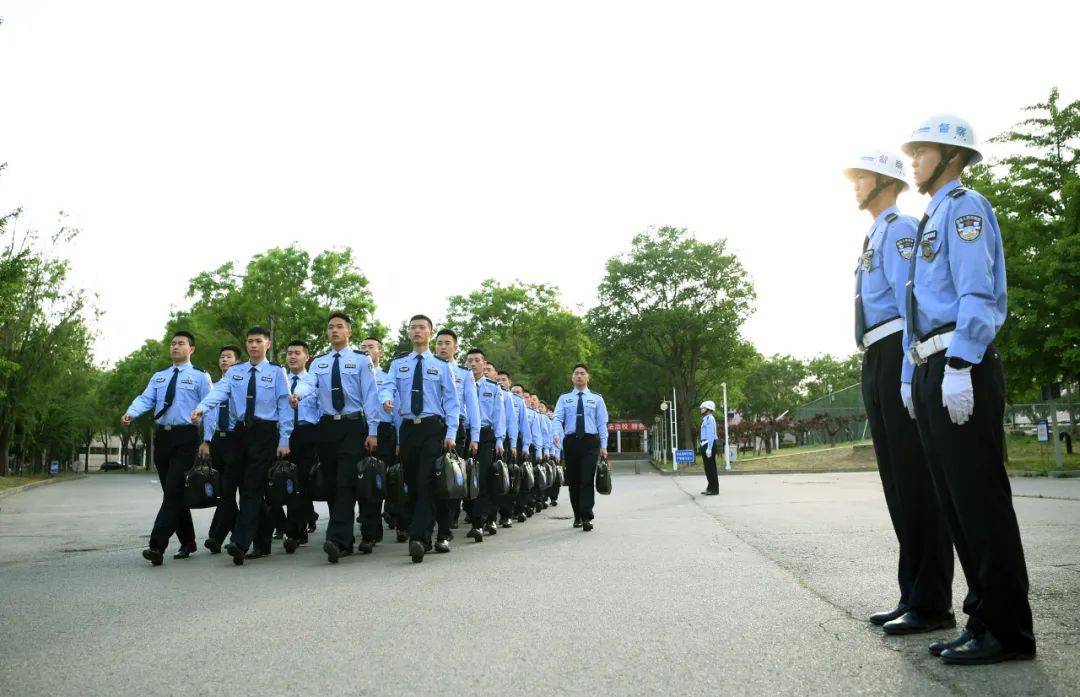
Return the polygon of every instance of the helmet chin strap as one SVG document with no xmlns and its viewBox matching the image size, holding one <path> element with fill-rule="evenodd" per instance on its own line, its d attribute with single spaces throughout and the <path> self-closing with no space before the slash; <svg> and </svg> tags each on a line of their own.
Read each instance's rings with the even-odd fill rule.
<svg viewBox="0 0 1080 697">
<path fill-rule="evenodd" d="M 890 186 L 894 184 L 894 181 L 877 173 L 876 176 L 876 185 L 869 194 L 863 198 L 859 205 L 859 210 L 865 210 L 877 195 Z"/>
<path fill-rule="evenodd" d="M 941 177 L 949 163 L 959 152 L 958 148 L 947 146 L 941 148 L 942 157 L 929 178 L 922 184 L 918 184 L 918 191 L 922 194 L 928 193 L 936 181 Z"/>
</svg>

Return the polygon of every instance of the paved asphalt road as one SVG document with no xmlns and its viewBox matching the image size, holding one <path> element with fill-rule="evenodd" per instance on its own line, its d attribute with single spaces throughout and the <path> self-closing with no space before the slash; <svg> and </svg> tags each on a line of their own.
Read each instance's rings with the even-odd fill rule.
<svg viewBox="0 0 1080 697">
<path fill-rule="evenodd" d="M 570 527 L 568 501 L 479 545 L 458 539 L 451 555 L 431 556 L 420 565 L 410 563 L 403 545 L 383 544 L 369 557 L 352 556 L 331 567 L 314 544 L 290 558 L 280 551 L 239 568 L 202 550 L 193 558 L 152 569 L 139 556 L 161 492 L 152 476 L 112 473 L 40 488 L 0 501 L 0 695 L 361 695 L 702 695 L 735 694 L 1080 695 L 1080 480 L 1013 480 L 1029 565 L 1039 653 L 1037 661 L 978 668 L 945 667 L 926 653 L 927 637 L 888 638 L 862 618 L 895 602 L 895 546 L 876 474 L 725 476 L 719 497 L 701 498 L 702 479 L 640 474 L 623 462 L 611 497 L 599 497 L 597 529 L 588 535 Z M 196 512 L 196 531 L 205 533 L 210 513 Z M 955 589 L 957 612 L 964 591 L 959 580 Z"/>
</svg>

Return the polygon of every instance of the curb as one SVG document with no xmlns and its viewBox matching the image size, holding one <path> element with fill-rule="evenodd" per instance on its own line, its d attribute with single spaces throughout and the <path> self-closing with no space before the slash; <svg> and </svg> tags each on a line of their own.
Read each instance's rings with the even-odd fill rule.
<svg viewBox="0 0 1080 697">
<path fill-rule="evenodd" d="M 89 475 L 83 474 L 76 474 L 68 476 L 46 479 L 25 484 L 0 491 L 0 500 L 30 489 L 66 481 L 72 481 L 85 478 Z"/>
</svg>

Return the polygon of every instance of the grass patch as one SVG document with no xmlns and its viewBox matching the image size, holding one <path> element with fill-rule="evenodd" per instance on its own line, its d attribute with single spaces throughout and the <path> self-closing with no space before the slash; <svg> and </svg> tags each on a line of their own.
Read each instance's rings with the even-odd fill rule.
<svg viewBox="0 0 1080 697">
<path fill-rule="evenodd" d="M 1011 470 L 1024 471 L 1035 473 L 1044 473 L 1057 470 L 1053 443 L 1039 443 L 1035 436 L 1018 436 L 1010 435 L 1007 439 L 1008 460 L 1007 468 Z M 1080 470 L 1080 453 L 1076 452 L 1070 455 L 1065 452 L 1065 444 L 1061 443 L 1063 462 L 1063 470 Z M 1074 447 L 1078 444 L 1074 438 Z"/>
<path fill-rule="evenodd" d="M 66 476 L 70 476 L 71 473 L 62 473 L 55 477 L 51 477 L 46 474 L 39 475 L 15 476 L 0 476 L 0 490 L 4 490 L 39 481 L 46 480 L 52 478 L 62 478 Z"/>
</svg>

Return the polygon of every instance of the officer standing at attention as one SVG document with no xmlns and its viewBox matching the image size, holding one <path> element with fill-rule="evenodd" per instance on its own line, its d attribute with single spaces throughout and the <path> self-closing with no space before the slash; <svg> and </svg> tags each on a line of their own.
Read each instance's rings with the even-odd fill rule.
<svg viewBox="0 0 1080 697">
<path fill-rule="evenodd" d="M 456 435 L 456 453 L 463 458 L 475 456 L 478 450 L 479 433 L 480 427 L 478 423 L 479 415 L 474 380 L 471 372 L 456 363 L 457 335 L 452 329 L 442 328 L 436 335 L 435 357 L 448 363 L 455 385 L 459 402 L 462 408 Z M 437 501 L 436 505 L 447 505 L 449 513 L 451 530 L 458 527 L 462 504 L 460 499 L 446 501 Z M 454 539 L 451 531 L 448 539 Z"/>
<path fill-rule="evenodd" d="M 234 527 L 238 509 L 236 499 L 242 474 L 237 453 L 236 443 L 237 439 L 233 431 L 237 418 L 227 403 L 207 410 L 203 422 L 204 442 L 200 447 L 200 457 L 206 449 L 209 453 L 213 467 L 219 472 L 221 487 L 219 503 L 215 510 L 204 546 L 213 554 L 220 554 L 222 542 Z M 220 347 L 218 365 L 222 378 L 232 366 L 240 361 L 241 349 L 233 344 Z"/>
<path fill-rule="evenodd" d="M 476 542 L 482 542 L 484 534 L 494 535 L 498 532 L 495 524 L 497 509 L 490 492 L 493 464 L 497 455 L 501 456 L 504 449 L 503 443 L 506 433 L 506 422 L 503 410 L 503 399 L 498 383 L 485 375 L 487 367 L 486 356 L 482 350 L 473 348 L 466 355 L 466 363 L 475 382 L 480 427 L 477 459 L 479 470 L 479 493 L 472 503 L 470 514 L 471 528 L 469 534 Z"/>
<path fill-rule="evenodd" d="M 909 264 L 914 250 L 917 220 L 898 214 L 896 196 L 909 187 L 903 161 L 898 154 L 881 150 L 864 153 L 843 172 L 852 183 L 859 209 L 868 211 L 873 221 L 863 239 L 855 274 L 855 343 L 863 352 L 861 387 L 867 416 L 887 506 L 899 545 L 898 576 L 900 595 L 896 608 L 870 615 L 870 621 L 891 634 L 912 634 L 955 626 L 951 597 L 953 566 L 952 547 L 919 439 L 916 424 L 908 415 L 899 391 L 905 361 L 909 377 L 913 366 L 904 357 L 902 311 Z"/>
<path fill-rule="evenodd" d="M 197 549 L 190 511 L 184 503 L 184 473 L 193 467 L 201 441 L 198 427 L 190 419 L 191 408 L 211 390 L 211 380 L 207 373 L 191 365 L 190 358 L 195 349 L 194 336 L 185 330 L 173 333 L 170 344 L 171 367 L 154 373 L 143 393 L 136 397 L 121 418 L 121 424 L 127 429 L 133 419 L 151 410 L 156 424 L 153 457 L 163 494 L 162 501 L 151 532 L 148 548 L 141 555 L 154 566 L 160 566 L 170 539 L 175 532 L 181 547 L 175 558 L 186 558 Z"/>
<path fill-rule="evenodd" d="M 289 456 L 289 440 L 293 425 L 293 411 L 289 402 L 289 393 L 284 368 L 265 359 L 270 339 L 270 331 L 258 325 L 248 330 L 246 338 L 248 361 L 231 367 L 221 381 L 202 399 L 191 413 L 191 419 L 197 423 L 208 409 L 230 402 L 229 408 L 240 417 L 235 429 L 239 437 L 238 456 L 242 470 L 238 519 L 229 544 L 224 548 L 238 566 L 246 560 L 269 555 L 274 524 L 266 500 L 267 473 L 275 458 Z"/>
<path fill-rule="evenodd" d="M 909 388 L 903 387 L 905 401 L 913 405 L 924 450 L 968 586 L 963 608 L 969 618 L 965 630 L 951 641 L 933 643 L 929 649 L 949 664 L 982 664 L 1033 658 L 1036 652 L 1025 559 L 1004 461 L 1003 417 L 1005 392 L 1003 368 L 993 341 L 1006 316 L 1006 275 L 1000 228 L 987 198 L 959 184 L 964 167 L 982 160 L 970 123 L 953 115 L 937 115 L 920 124 L 902 149 L 913 159 L 914 176 L 920 192 L 932 196 L 916 233 L 908 278 L 904 344 L 915 367 Z"/>
<path fill-rule="evenodd" d="M 310 369 L 293 398 L 295 404 L 309 399 L 318 403 L 320 411 L 318 430 L 320 468 L 328 480 L 334 482 L 333 500 L 329 502 L 330 516 L 323 548 L 329 563 L 336 564 L 341 557 L 352 554 L 355 541 L 354 530 L 354 512 L 356 505 L 357 466 L 366 450 L 375 450 L 377 426 L 375 414 L 378 408 L 374 369 L 369 357 L 348 347 L 352 328 L 352 319 L 342 311 L 329 314 L 327 325 L 327 336 L 332 349 L 313 360 Z M 374 546 L 375 530 L 365 521 L 361 529 L 362 541 L 358 549 L 363 553 L 370 553 Z"/>
<path fill-rule="evenodd" d="M 311 468 L 315 465 L 318 455 L 317 425 L 322 414 L 317 400 L 303 400 L 293 407 L 294 425 L 290 438 L 290 461 L 296 465 L 299 492 L 289 506 L 285 527 L 285 538 L 283 544 L 286 553 L 293 554 L 299 545 L 308 543 L 308 526 L 314 515 L 309 478 Z M 291 340 L 287 346 L 286 361 L 289 370 L 288 379 L 290 395 L 296 393 L 308 374 L 307 367 L 310 356 L 310 347 L 304 340 Z"/>
<path fill-rule="evenodd" d="M 706 400 L 700 406 L 702 417 L 700 429 L 700 446 L 707 483 L 707 488 L 701 494 L 707 496 L 718 495 L 718 477 L 716 459 L 714 453 L 717 437 L 717 427 L 714 413 L 716 408 L 713 400 Z"/>
<path fill-rule="evenodd" d="M 448 509 L 445 505 L 436 508 L 432 489 L 435 463 L 441 453 L 454 448 L 460 413 L 460 404 L 449 364 L 436 358 L 428 349 L 434 329 L 431 320 L 425 315 L 413 315 L 407 326 L 413 348 L 411 352 L 392 361 L 389 371 L 391 378 L 380 391 L 379 398 L 386 413 L 393 414 L 397 405 L 396 419 L 400 419 L 399 444 L 399 458 L 403 465 L 408 492 L 404 514 L 409 523 L 409 553 L 414 563 L 422 563 L 425 553 L 431 548 L 432 512 L 437 512 L 439 535 L 436 550 L 443 553 L 451 551 L 447 540 L 450 531 Z"/>
<path fill-rule="evenodd" d="M 506 438 L 504 445 L 507 460 L 507 464 L 519 461 L 520 451 L 521 434 L 524 428 L 524 415 L 521 410 L 519 397 L 511 392 L 510 374 L 506 371 L 496 371 L 496 378 L 504 399 L 504 411 L 507 423 Z M 503 528 L 512 528 L 511 519 L 514 515 L 514 495 L 510 492 L 496 499 L 499 517 L 499 526 Z"/>
<path fill-rule="evenodd" d="M 396 451 L 397 447 L 397 430 L 391 417 L 381 408 L 376 408 L 377 423 L 375 456 L 389 468 L 397 461 Z M 375 510 L 370 512 L 362 511 L 362 516 L 374 514 L 374 518 L 370 524 L 376 527 L 375 540 L 381 541 L 383 534 L 382 523 L 384 519 L 389 528 L 397 531 L 397 542 L 406 542 L 408 538 L 406 529 L 398 524 L 399 514 L 395 506 L 386 501 L 385 506 L 385 514 L 380 518 L 381 511 Z M 369 336 L 360 343 L 361 351 L 367 354 L 375 367 L 375 382 L 377 391 L 381 391 L 383 387 L 389 379 L 389 374 L 380 367 L 383 354 L 383 344 L 377 337 Z"/>
<path fill-rule="evenodd" d="M 608 417 L 605 403 L 601 395 L 588 389 L 589 377 L 588 368 L 583 362 L 576 365 L 571 376 L 575 389 L 561 396 L 555 408 L 555 417 L 562 425 L 565 436 L 561 445 L 566 465 L 570 499 L 574 514 L 574 527 L 582 527 L 585 532 L 593 530 L 595 487 L 595 471 L 598 458 L 607 459 Z"/>
</svg>

